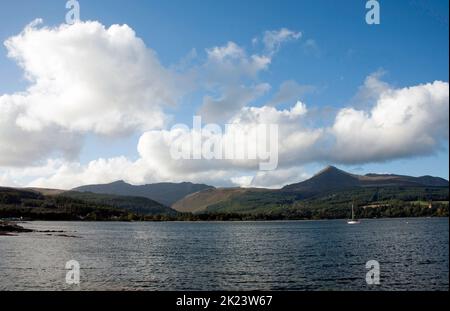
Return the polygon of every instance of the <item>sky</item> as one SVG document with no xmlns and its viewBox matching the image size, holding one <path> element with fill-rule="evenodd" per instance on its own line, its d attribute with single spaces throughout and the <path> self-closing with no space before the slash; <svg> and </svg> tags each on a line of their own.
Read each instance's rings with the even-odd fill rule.
<svg viewBox="0 0 450 311">
<path fill-rule="evenodd" d="M 121 179 L 136 184 L 166 181 L 187 181 L 208 183 L 217 186 L 250 186 L 275 188 L 308 178 L 326 165 L 334 165 L 356 174 L 391 173 L 419 176 L 428 175 L 449 178 L 448 59 L 448 1 L 403 0 L 399 1 L 380 0 L 380 25 L 367 25 L 365 0 L 333 1 L 212 1 L 200 0 L 178 1 L 80 1 L 80 21 L 74 25 L 65 24 L 66 0 L 17 1 L 2 1 L 0 13 L 0 129 L 0 186 L 34 186 L 66 189 L 85 184 L 110 182 Z M 254 161 L 205 160 L 175 160 L 170 157 L 169 130 L 174 124 L 182 123 L 192 127 L 193 115 L 200 115 L 205 123 L 234 123 L 251 128 L 254 122 L 279 124 L 279 144 L 278 167 L 272 171 L 260 171 Z M 194 131 L 186 130 L 180 134 L 188 142 Z"/>
</svg>

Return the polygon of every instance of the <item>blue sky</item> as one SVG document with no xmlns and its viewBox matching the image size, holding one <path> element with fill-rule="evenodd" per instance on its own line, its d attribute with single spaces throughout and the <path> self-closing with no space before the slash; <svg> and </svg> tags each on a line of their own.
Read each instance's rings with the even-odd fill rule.
<svg viewBox="0 0 450 311">
<path fill-rule="evenodd" d="M 307 1 L 210 1 L 200 0 L 178 1 L 103 1 L 80 1 L 82 21 L 95 20 L 108 27 L 113 24 L 128 24 L 147 45 L 156 52 L 161 63 L 167 67 L 175 66 L 194 49 L 199 59 L 206 58 L 206 49 L 233 41 L 250 53 L 261 48 L 252 44 L 252 39 L 262 35 L 264 31 L 284 28 L 302 32 L 302 39 L 284 45 L 273 59 L 269 69 L 261 72 L 256 81 L 268 83 L 273 87 L 268 93 L 254 102 L 256 106 L 261 105 L 276 92 L 282 81 L 293 80 L 300 84 L 313 86 L 316 90 L 303 95 L 300 99 L 310 107 L 331 107 L 335 109 L 355 105 L 354 98 L 367 76 L 381 70 L 385 72 L 382 79 L 394 88 L 403 88 L 437 80 L 449 82 L 448 1 L 405 0 L 401 1 L 380 0 L 381 10 L 381 24 L 369 26 L 365 21 L 365 0 L 333 1 L 329 0 Z M 2 1 L 0 13 L 0 41 L 20 33 L 26 25 L 36 18 L 42 18 L 46 26 L 56 26 L 65 22 L 65 1 L 44 0 L 40 1 Z M 449 178 L 449 154 L 447 142 L 441 150 L 426 156 L 406 156 L 402 158 L 374 163 L 343 165 L 338 166 L 356 173 L 383 172 L 416 175 L 433 175 Z M 138 158 L 136 145 L 141 133 L 136 133 L 127 137 L 112 139 L 90 134 L 84 137 L 84 145 L 79 156 L 80 163 L 84 164 L 99 157 L 111 157 L 124 155 L 132 159 Z M 2 46 L 0 50 L 0 94 L 19 92 L 25 89 L 30 83 L 23 78 L 23 72 L 12 59 L 7 58 L 7 49 Z M 201 94 L 195 94 L 182 100 L 184 104 L 170 110 L 177 122 L 188 122 L 200 105 Z M 305 171 L 311 174 L 329 163 L 311 162 L 304 166 Z M 296 103 L 283 103 L 279 108 L 287 108 Z"/>
</svg>

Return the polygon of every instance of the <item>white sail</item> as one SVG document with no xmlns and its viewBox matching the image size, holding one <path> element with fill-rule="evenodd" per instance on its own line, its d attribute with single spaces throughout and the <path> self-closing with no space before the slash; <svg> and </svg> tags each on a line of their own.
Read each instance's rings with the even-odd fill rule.
<svg viewBox="0 0 450 311">
<path fill-rule="evenodd" d="M 347 223 L 350 224 L 357 224 L 361 223 L 359 221 L 355 219 L 354 209 L 354 205 L 352 202 L 352 215 L 351 220 L 348 220 Z"/>
</svg>

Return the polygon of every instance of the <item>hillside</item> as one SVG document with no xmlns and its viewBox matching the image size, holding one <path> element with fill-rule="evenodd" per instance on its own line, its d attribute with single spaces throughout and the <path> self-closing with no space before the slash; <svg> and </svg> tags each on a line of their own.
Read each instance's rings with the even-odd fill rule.
<svg viewBox="0 0 450 311">
<path fill-rule="evenodd" d="M 207 189 L 213 189 L 213 187 L 202 184 L 195 184 L 187 182 L 181 183 L 159 183 L 135 186 L 122 181 L 119 181 L 107 184 L 88 185 L 75 188 L 72 191 L 83 192 L 89 192 L 103 194 L 110 194 L 126 196 L 144 197 L 158 202 L 170 207 L 172 204 L 190 194 Z"/>
<path fill-rule="evenodd" d="M 356 175 L 332 167 L 328 167 L 309 179 L 277 190 L 254 188 L 216 188 L 188 183 L 176 184 L 169 183 L 138 186 L 133 186 L 121 181 L 105 185 L 95 185 L 76 188 L 85 191 L 64 191 L 53 189 L 22 189 L 0 188 L 0 218 L 16 218 L 20 217 L 43 220 L 224 220 L 345 218 L 349 216 L 350 204 L 354 203 L 358 217 L 448 216 L 449 202 L 449 189 L 447 180 L 430 176 L 416 177 L 398 175 L 378 174 Z M 170 202 L 180 198 L 171 208 L 145 196 L 157 196 L 162 201 Z M 87 188 L 100 192 L 136 193 L 136 195 L 125 195 L 88 192 Z"/>
<path fill-rule="evenodd" d="M 419 186 L 419 187 L 424 186 L 448 187 L 449 185 L 448 181 L 441 178 L 428 176 L 416 177 L 389 174 L 377 174 L 357 175 L 349 173 L 332 166 L 329 166 L 315 175 L 311 178 L 302 182 L 286 186 L 281 190 L 288 191 L 301 192 L 305 194 L 313 194 L 320 193 L 325 191 L 342 190 L 360 187 L 389 187 L 402 186 L 406 187 Z"/>
<path fill-rule="evenodd" d="M 127 211 L 114 208 L 105 204 L 99 204 L 61 196 L 45 196 L 38 192 L 29 190 L 8 188 L 0 188 L 0 218 L 20 218 L 38 220 L 105 220 L 117 218 L 124 218 L 128 215 Z"/>
<path fill-rule="evenodd" d="M 180 212 L 186 212 L 195 213 L 204 211 L 210 206 L 223 202 L 227 202 L 232 200 L 237 197 L 240 197 L 245 194 L 251 192 L 258 192 L 267 191 L 263 189 L 232 188 L 218 188 L 216 189 L 207 189 L 187 196 L 172 205 L 172 208 Z"/>
<path fill-rule="evenodd" d="M 18 218 L 22 217 L 27 219 L 46 220 L 123 220 L 137 219 L 145 216 L 156 216 L 173 217 L 179 214 L 174 210 L 159 203 L 146 198 L 87 193 L 69 192 L 45 189 L 24 189 L 0 188 L 0 218 Z"/>
<path fill-rule="evenodd" d="M 356 200 L 357 205 L 362 206 L 371 204 L 377 206 L 392 207 L 411 206 L 418 202 L 437 201 L 436 206 L 443 207 L 448 210 L 448 181 L 443 179 L 429 176 L 421 177 L 414 177 L 398 175 L 381 175 L 377 174 L 359 175 L 351 174 L 333 167 L 328 167 L 306 181 L 287 186 L 279 190 L 257 189 L 212 189 L 192 194 L 175 203 L 172 207 L 178 211 L 198 213 L 230 213 L 282 215 L 304 218 L 321 215 L 325 217 L 342 216 L 348 214 L 349 203 Z"/>
<path fill-rule="evenodd" d="M 105 194 L 98 194 L 87 192 L 80 192 L 71 191 L 62 193 L 62 196 L 75 199 L 82 200 L 82 201 L 97 204 L 102 204 L 110 206 L 114 208 L 130 211 L 136 214 L 143 215 L 169 215 L 173 216 L 177 214 L 177 212 L 170 208 L 150 199 L 142 197 L 124 196 Z"/>
</svg>

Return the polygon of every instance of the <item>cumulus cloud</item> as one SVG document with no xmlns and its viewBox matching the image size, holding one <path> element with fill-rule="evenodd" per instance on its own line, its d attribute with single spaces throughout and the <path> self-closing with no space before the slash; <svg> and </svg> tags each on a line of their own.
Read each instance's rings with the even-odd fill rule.
<svg viewBox="0 0 450 311">
<path fill-rule="evenodd" d="M 149 169 L 141 165 L 140 161 L 133 162 L 124 157 L 114 157 L 116 158 L 104 159 L 102 158 L 92 161 L 85 165 L 75 162 L 59 161 L 58 165 L 46 171 L 51 173 L 36 175 L 35 179 L 29 182 L 28 186 L 35 187 L 53 188 L 60 189 L 71 189 L 78 186 L 89 184 L 106 183 L 121 180 L 127 180 L 137 184 L 142 183 L 144 177 L 150 182 L 153 181 L 148 175 Z"/>
<path fill-rule="evenodd" d="M 18 35 L 10 38 L 4 43 L 8 50 L 8 55 L 20 64 L 31 84 L 27 91 L 20 95 L 26 107 L 19 115 L 16 122 L 19 127 L 26 130 L 41 130 L 45 127 L 55 125 L 69 130 L 111 135 L 126 133 L 135 129 L 144 130 L 164 126 L 164 115 L 161 110 L 162 105 L 175 103 L 177 93 L 172 74 L 160 64 L 154 51 L 148 48 L 127 25 L 113 25 L 107 28 L 97 22 L 82 22 L 72 25 L 62 25 L 56 28 L 38 27 L 37 22 L 30 25 Z"/>
<path fill-rule="evenodd" d="M 244 171 L 250 172 L 257 170 L 260 162 L 267 162 L 268 158 L 261 159 L 258 150 L 269 150 L 272 146 L 268 136 L 261 136 L 261 129 L 258 125 L 279 124 L 278 138 L 280 137 L 277 156 L 285 162 L 296 161 L 299 151 L 310 148 L 320 137 L 321 130 L 303 128 L 300 121 L 307 116 L 307 108 L 303 103 L 299 102 L 289 109 L 279 110 L 273 107 L 245 107 L 228 121 L 229 126 L 237 126 L 237 132 L 228 131 L 224 128 L 218 133 L 211 130 L 203 123 L 203 130 L 200 134 L 197 129 L 182 128 L 172 131 L 148 131 L 141 136 L 138 147 L 139 155 L 146 166 L 157 172 L 161 179 L 182 179 L 191 176 L 206 178 L 210 174 L 218 173 L 225 178 L 220 184 L 227 182 L 237 183 L 236 177 Z M 208 159 L 202 156 L 198 160 L 193 160 L 197 147 L 194 142 L 196 138 L 203 143 L 199 146 L 204 149 L 207 141 L 212 141 L 221 146 L 219 157 Z M 184 149 L 189 155 L 189 159 L 180 158 L 176 159 L 172 157 L 171 149 L 176 141 L 181 142 Z M 234 157 L 227 158 L 227 153 L 230 149 L 234 151 Z M 262 140 L 256 139 L 250 141 L 254 137 L 266 137 Z M 253 153 L 256 157 L 250 157 Z M 260 181 L 262 177 L 255 181 Z"/>
<path fill-rule="evenodd" d="M 2 186 L 21 186 L 60 189 L 72 189 L 76 187 L 89 184 L 108 183 L 120 180 L 137 185 L 142 184 L 162 182 L 181 182 L 188 181 L 223 186 L 233 186 L 231 179 L 236 173 L 236 171 L 227 171 L 215 169 L 208 171 L 207 170 L 196 172 L 182 172 L 168 175 L 166 171 L 160 167 L 155 168 L 143 159 L 132 161 L 124 157 L 117 157 L 106 159 L 97 159 L 83 165 L 78 162 L 56 161 L 58 165 L 50 164 L 38 167 L 23 169 L 11 169 L 0 171 L 0 182 Z"/>
<path fill-rule="evenodd" d="M 207 54 L 207 60 L 198 73 L 204 80 L 205 89 L 206 93 L 211 92 L 216 95 L 206 95 L 199 112 L 207 121 L 222 122 L 238 112 L 240 108 L 250 105 L 268 91 L 271 87 L 266 83 L 259 83 L 255 86 L 254 82 L 258 79 L 260 73 L 267 70 L 273 58 L 280 48 L 282 43 L 299 39 L 301 36 L 301 32 L 295 32 L 286 28 L 264 32 L 262 40 L 265 49 L 258 54 L 253 54 L 249 55 L 244 48 L 231 41 L 222 46 L 216 46 L 206 50 Z M 272 104 L 276 104 L 283 100 L 292 99 L 296 96 L 308 91 L 308 87 L 298 85 L 293 81 L 286 81 L 281 87 L 280 91 L 274 98 Z M 256 46 L 258 39 L 253 37 L 252 43 Z"/>
<path fill-rule="evenodd" d="M 224 122 L 233 115 L 241 108 L 250 104 L 271 89 L 270 85 L 266 83 L 253 83 L 257 80 L 259 73 L 267 69 L 271 62 L 271 57 L 257 54 L 248 55 L 244 49 L 233 42 L 229 42 L 225 45 L 207 49 L 207 58 L 206 63 L 197 70 L 197 74 L 204 88 L 205 95 L 201 106 L 198 113 L 202 116 L 209 122 Z"/>
<path fill-rule="evenodd" d="M 228 123 L 240 125 L 243 130 L 250 130 L 259 124 L 279 124 L 278 169 L 269 172 L 258 171 L 257 161 L 250 159 L 209 160 L 204 158 L 196 160 L 176 160 L 171 157 L 171 145 L 174 133 L 167 130 L 154 130 L 145 132 L 139 140 L 138 149 L 140 158 L 134 162 L 122 157 L 118 158 L 95 160 L 84 166 L 77 164 L 61 164 L 57 170 L 52 169 L 49 176 L 35 180 L 32 185 L 60 187 L 64 185 L 68 187 L 97 182 L 110 182 L 121 178 L 136 184 L 157 181 L 185 181 L 208 182 L 215 185 L 237 185 L 247 187 L 264 187 L 275 188 L 310 177 L 301 169 L 304 164 L 322 162 L 342 163 L 346 164 L 375 162 L 421 155 L 430 154 L 442 147 L 448 140 L 449 120 L 448 116 L 449 102 L 449 83 L 436 81 L 432 83 L 397 89 L 389 87 L 382 91 L 373 107 L 369 111 L 358 110 L 349 107 L 339 110 L 333 122 L 328 126 L 312 126 L 308 120 L 309 111 L 304 103 L 298 102 L 290 108 L 281 110 L 271 106 L 255 107 L 243 107 Z M 194 135 L 199 135 L 194 129 L 181 129 L 178 133 L 190 152 L 194 152 L 192 141 Z M 200 135 L 202 141 L 212 137 L 207 132 Z M 227 134 L 218 136 L 219 141 L 227 141 Z M 3 174 L 3 179 L 7 180 L 11 175 Z"/>
<path fill-rule="evenodd" d="M 142 158 L 160 171 L 164 171 L 166 177 L 213 171 L 234 171 L 235 175 L 229 178 L 235 184 L 246 186 L 255 186 L 276 187 L 305 177 L 301 171 L 296 173 L 293 168 L 300 168 L 304 164 L 322 162 L 347 164 L 375 162 L 431 154 L 443 146 L 448 139 L 449 121 L 448 117 L 449 95 L 448 82 L 437 82 L 398 89 L 390 87 L 379 88 L 383 81 L 372 81 L 367 85 L 374 85 L 380 92 L 374 105 L 366 111 L 348 107 L 340 109 L 331 124 L 327 126 L 311 124 L 308 109 L 304 103 L 298 102 L 290 108 L 282 110 L 271 106 L 255 107 L 244 107 L 228 121 L 232 124 L 238 124 L 245 129 L 251 128 L 258 124 L 279 124 L 279 142 L 278 146 L 279 168 L 273 172 L 257 172 L 255 161 L 209 160 L 171 160 L 169 156 L 170 152 L 170 133 L 158 131 L 148 132 L 141 137 L 139 149 Z M 186 131 L 183 140 L 188 142 L 193 131 Z M 242 173 L 253 171 L 253 175 Z M 226 134 L 222 139 L 226 141 Z"/>
<path fill-rule="evenodd" d="M 162 66 L 159 62 L 155 52 L 147 47 L 128 25 L 112 25 L 109 29 L 97 22 L 80 22 L 73 25 L 62 25 L 54 28 L 40 27 L 42 20 L 36 20 L 25 28 L 21 33 L 6 40 L 5 44 L 9 56 L 19 64 L 30 84 L 26 91 L 9 95 L 0 95 L 0 166 L 12 166 L 34 164 L 50 156 L 62 156 L 69 160 L 74 159 L 81 149 L 83 136 L 88 133 L 100 135 L 117 136 L 164 127 L 168 118 L 163 111 L 163 107 L 175 104 L 182 92 L 181 82 L 182 78 Z"/>
<path fill-rule="evenodd" d="M 147 47 L 129 26 L 114 25 L 108 28 L 97 22 L 83 22 L 51 28 L 41 26 L 36 22 L 5 42 L 9 56 L 22 67 L 30 85 L 23 93 L 0 95 L 0 177 L 0 184 L 25 185 L 68 189 L 85 184 L 110 182 L 121 179 L 136 184 L 165 181 L 188 181 L 208 183 L 221 186 L 234 185 L 249 187 L 279 187 L 308 177 L 301 168 L 304 164 L 322 162 L 350 164 L 376 162 L 431 154 L 443 147 L 449 138 L 449 84 L 441 81 L 400 88 L 396 88 L 382 81 L 382 71 L 369 76 L 354 98 L 356 104 L 339 109 L 329 122 L 316 122 L 309 107 L 301 99 L 305 92 L 313 91 L 313 87 L 301 85 L 294 81 L 285 81 L 264 106 L 258 106 L 254 103 L 269 92 L 271 85 L 260 81 L 260 73 L 267 70 L 282 43 L 299 39 L 302 34 L 285 28 L 265 32 L 262 39 L 265 51 L 251 55 L 242 47 L 233 42 L 206 49 L 206 60 L 199 65 L 184 72 L 175 72 L 161 65 L 155 52 Z M 167 129 L 167 117 L 163 108 L 177 103 L 187 90 L 194 88 L 204 96 L 199 111 L 206 122 L 216 121 L 237 125 L 246 133 L 260 133 L 259 124 L 278 124 L 278 169 L 270 172 L 257 171 L 260 159 L 248 158 L 219 160 L 215 159 L 177 160 L 171 157 L 173 133 Z M 134 160 L 121 156 L 95 160 L 81 165 L 76 159 L 86 135 L 105 135 L 117 137 L 133 132 L 141 135 L 137 148 L 138 159 Z M 226 148 L 234 136 L 225 132 L 223 136 L 213 132 L 198 133 L 190 128 L 178 130 L 177 135 L 187 146 L 189 152 L 195 153 L 194 137 L 199 137 L 202 142 L 214 139 Z M 239 148 L 248 152 L 256 150 L 262 146 L 261 142 L 249 145 L 242 141 Z M 285 109 L 280 109 L 281 104 L 290 106 Z M 184 62 L 183 68 L 190 67 Z"/>
<path fill-rule="evenodd" d="M 391 88 L 377 81 L 372 81 L 373 87 L 381 91 L 374 107 L 369 111 L 358 110 L 351 108 L 345 108 L 340 110 L 333 125 L 329 131 L 335 141 L 331 150 L 332 158 L 335 162 L 344 163 L 359 163 L 376 162 L 399 158 L 432 154 L 441 148 L 444 142 L 449 140 L 449 83 L 439 81 L 398 89 Z"/>
<path fill-rule="evenodd" d="M 28 108 L 27 103 L 21 95 L 2 95 L 0 99 L 0 166 L 24 166 L 50 156 L 62 156 L 68 159 L 74 159 L 82 147 L 80 137 L 76 133 L 72 133 L 55 125 L 47 125 L 44 130 L 38 131 L 29 130 L 18 126 L 17 121 L 19 118 Z"/>
</svg>

